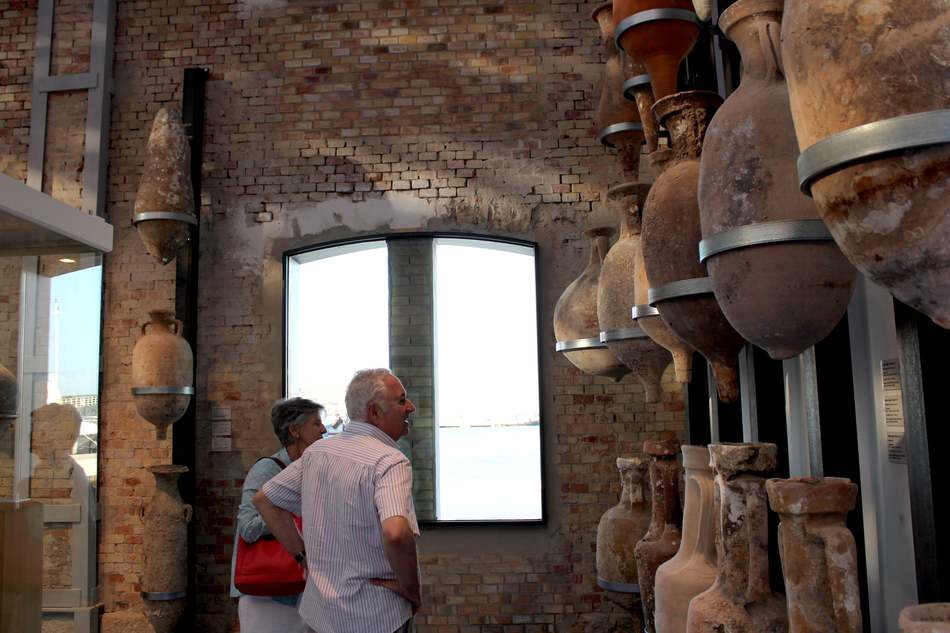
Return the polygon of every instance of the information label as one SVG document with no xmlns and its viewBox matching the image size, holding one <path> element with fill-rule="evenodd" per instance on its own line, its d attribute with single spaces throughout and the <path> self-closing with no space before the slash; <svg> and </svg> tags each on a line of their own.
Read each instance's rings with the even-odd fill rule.
<svg viewBox="0 0 950 633">
<path fill-rule="evenodd" d="M 884 414 L 886 427 L 888 460 L 894 463 L 906 463 L 906 455 L 904 443 L 905 432 L 900 372 L 898 359 L 888 359 L 881 361 Z"/>
</svg>

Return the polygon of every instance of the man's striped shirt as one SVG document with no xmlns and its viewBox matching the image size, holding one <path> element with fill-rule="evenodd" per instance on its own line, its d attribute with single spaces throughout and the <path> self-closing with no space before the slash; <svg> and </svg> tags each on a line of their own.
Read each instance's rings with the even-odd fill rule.
<svg viewBox="0 0 950 633">
<path fill-rule="evenodd" d="M 300 605 L 300 615 L 316 633 L 392 633 L 412 616 L 410 603 L 394 591 L 368 583 L 371 578 L 396 578 L 384 552 L 381 534 L 381 523 L 394 515 L 407 518 L 414 534 L 419 535 L 412 497 L 412 472 L 410 463 L 391 438 L 367 422 L 351 421 L 340 435 L 314 442 L 301 457 L 264 485 L 262 491 L 273 504 L 302 516 L 309 577 Z"/>
</svg>

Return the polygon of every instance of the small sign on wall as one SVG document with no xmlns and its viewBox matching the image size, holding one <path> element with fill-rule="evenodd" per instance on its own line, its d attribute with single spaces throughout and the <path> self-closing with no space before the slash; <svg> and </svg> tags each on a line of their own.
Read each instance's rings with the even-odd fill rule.
<svg viewBox="0 0 950 633">
<path fill-rule="evenodd" d="M 211 452 L 230 452 L 232 449 L 232 439 L 231 408 L 226 406 L 216 406 L 212 405 L 210 414 L 211 430 Z"/>
<path fill-rule="evenodd" d="M 888 359 L 881 361 L 884 413 L 886 428 L 888 460 L 894 463 L 906 464 L 906 454 L 904 442 L 905 433 L 900 371 L 898 359 Z"/>
</svg>

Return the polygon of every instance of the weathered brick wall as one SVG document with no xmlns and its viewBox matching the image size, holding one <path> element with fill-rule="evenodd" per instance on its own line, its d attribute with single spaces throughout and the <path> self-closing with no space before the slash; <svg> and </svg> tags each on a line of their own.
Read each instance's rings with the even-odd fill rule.
<svg viewBox="0 0 950 633">
<path fill-rule="evenodd" d="M 36 18 L 36 0 L 18 2 L 8 1 L 0 4 L 0 173 L 19 180 L 25 180 L 30 119 L 30 100 L 31 80 L 35 46 Z"/>
<path fill-rule="evenodd" d="M 0 363 L 15 376 L 17 372 L 18 348 L 18 329 L 21 259 L 16 257 L 1 257 L 0 262 Z M 9 420 L 0 420 L 0 499 L 8 499 L 13 497 L 14 455 L 14 434 Z"/>
<path fill-rule="evenodd" d="M 205 2 L 126 0 L 118 4 L 108 206 L 115 232 L 115 250 L 106 258 L 100 480 L 103 513 L 99 568 L 107 612 L 137 604 L 145 533 L 137 514 L 154 487 L 145 467 L 171 461 L 170 441 L 157 442 L 153 429 L 136 415 L 129 389 L 131 349 L 148 310 L 173 306 L 174 268 L 149 260 L 129 222 L 151 119 L 160 106 L 179 103 L 183 68 L 209 67 L 205 140 L 197 358 L 198 460 L 198 631 L 236 631 L 236 604 L 226 596 L 234 515 L 245 470 L 277 445 L 266 418 L 270 404 L 280 395 L 282 364 L 282 254 L 286 249 L 343 237 L 400 230 L 464 230 L 529 239 L 539 244 L 544 433 L 548 526 L 521 530 L 427 530 L 420 542 L 427 605 L 419 618 L 419 631 L 618 631 L 623 615 L 604 601 L 594 578 L 594 537 L 598 519 L 620 494 L 613 458 L 637 452 L 647 430 L 679 429 L 682 405 L 678 386 L 666 381 L 664 403 L 645 406 L 641 387 L 630 377 L 619 383 L 584 376 L 553 352 L 550 319 L 558 295 L 585 265 L 588 245 L 579 232 L 602 216 L 599 201 L 606 188 L 621 178 L 615 160 L 595 142 L 591 121 L 602 60 L 599 33 L 584 4 L 514 1 L 489 5 L 468 0 L 386 0 L 351 2 L 260 0 Z M 29 63 L 5 59 L 0 104 L 13 132 L 0 136 L 0 169 L 24 177 Z M 210 406 L 228 406 L 232 411 L 233 451 L 210 452 Z M 35 18 L 35 5 L 24 4 L 15 17 L 28 26 Z M 75 138 L 62 120 L 62 138 Z"/>
</svg>

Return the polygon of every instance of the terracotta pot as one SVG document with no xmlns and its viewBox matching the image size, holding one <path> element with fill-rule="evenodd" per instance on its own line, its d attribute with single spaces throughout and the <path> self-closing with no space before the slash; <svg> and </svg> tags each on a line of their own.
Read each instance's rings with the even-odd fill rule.
<svg viewBox="0 0 950 633">
<path fill-rule="evenodd" d="M 608 227 L 600 227 L 584 232 L 591 240 L 591 250 L 588 264 L 580 276 L 567 287 L 560 297 L 555 307 L 553 322 L 555 337 L 558 342 L 595 338 L 599 340 L 600 327 L 597 318 L 597 294 L 602 263 L 608 249 L 608 238 L 615 231 Z M 565 357 L 580 370 L 588 374 L 608 377 L 618 381 L 630 371 L 606 347 L 564 352 Z"/>
<path fill-rule="evenodd" d="M 649 185 L 629 183 L 612 188 L 606 195 L 621 217 L 620 237 L 610 249 L 603 262 L 597 294 L 597 313 L 601 331 L 612 331 L 637 328 L 631 316 L 631 309 L 635 302 L 635 278 L 633 274 L 636 258 L 640 250 L 639 201 L 644 198 Z M 607 348 L 628 367 L 644 388 L 647 402 L 660 402 L 662 395 L 661 379 L 664 371 L 671 359 L 669 353 L 646 336 L 627 340 L 607 341 Z"/>
<path fill-rule="evenodd" d="M 902 633 L 950 633 L 950 603 L 930 603 L 906 607 L 902 610 L 899 617 L 899 625 Z"/>
<path fill-rule="evenodd" d="M 622 491 L 619 503 L 603 514 L 598 525 L 596 547 L 596 570 L 598 582 L 609 599 L 628 611 L 634 618 L 637 632 L 642 630 L 642 611 L 634 549 L 637 542 L 647 531 L 650 520 L 650 511 L 645 478 L 645 466 L 639 458 L 629 459 L 617 458 L 616 464 L 621 476 Z"/>
<path fill-rule="evenodd" d="M 163 108 L 155 116 L 146 149 L 146 158 L 134 206 L 134 214 L 171 212 L 184 215 L 182 219 L 133 219 L 148 253 L 164 264 L 172 260 L 178 251 L 188 240 L 191 225 L 195 222 L 195 209 L 190 171 L 191 167 L 190 148 L 180 115 L 176 110 Z"/>
<path fill-rule="evenodd" d="M 640 115 L 636 104 L 632 103 L 623 96 L 623 83 L 625 79 L 624 64 L 619 51 L 616 47 L 613 31 L 611 3 L 607 2 L 596 7 L 591 14 L 600 27 L 608 57 L 604 70 L 600 98 L 595 117 L 595 125 L 602 142 L 606 145 L 617 148 L 625 180 L 632 181 L 637 180 L 639 173 L 640 147 L 644 140 L 644 132 L 639 129 L 607 133 L 608 129 L 619 124 L 640 122 Z"/>
<path fill-rule="evenodd" d="M 654 623 L 655 599 L 654 583 L 657 568 L 675 555 L 681 540 L 679 495 L 680 467 L 676 460 L 677 444 L 670 440 L 649 440 L 644 442 L 644 452 L 651 457 L 649 467 L 652 502 L 651 524 L 648 531 L 636 546 L 635 551 L 644 611 L 646 630 L 651 632 L 655 631 Z"/>
<path fill-rule="evenodd" d="M 704 22 L 710 21 L 712 14 L 712 0 L 693 0 L 694 9 L 699 19 Z"/>
<path fill-rule="evenodd" d="M 768 541 L 768 512 L 764 474 L 776 467 L 776 448 L 774 444 L 750 443 L 745 444 L 714 444 L 709 447 L 720 504 L 717 546 L 717 574 L 713 586 L 690 601 L 686 629 L 688 633 L 786 633 L 789 629 L 784 596 L 771 592 L 769 580 Z"/>
<path fill-rule="evenodd" d="M 655 97 L 660 99 L 676 92 L 678 69 L 681 62 L 691 50 L 699 35 L 699 28 L 697 24 L 681 20 L 663 19 L 641 24 L 627 30 L 620 37 L 620 44 L 624 50 L 632 59 L 644 63 L 650 75 Z M 622 20 L 640 12 L 655 9 L 678 9 L 694 12 L 693 0 L 613 0 L 613 18 L 615 30 Z"/>
<path fill-rule="evenodd" d="M 181 322 L 175 319 L 173 312 L 157 310 L 149 313 L 150 320 L 141 327 L 142 335 L 136 343 L 132 353 L 132 379 L 135 402 L 139 415 L 156 426 L 156 434 L 159 439 L 165 439 L 167 426 L 180 419 L 187 409 L 193 390 L 193 356 L 189 345 L 181 335 Z M 155 393 L 135 394 L 137 389 L 157 388 L 165 388 L 178 393 Z"/>
<path fill-rule="evenodd" d="M 709 448 L 702 446 L 681 446 L 685 473 L 685 493 L 682 540 L 679 550 L 674 557 L 659 567 L 656 574 L 656 604 L 655 617 L 656 633 L 685 633 L 689 603 L 693 597 L 707 590 L 714 583 L 716 572 L 715 526 L 718 516 L 718 507 L 716 503 L 714 475 L 710 463 Z"/>
<path fill-rule="evenodd" d="M 187 570 L 187 525 L 192 517 L 192 507 L 182 502 L 177 484 L 179 476 L 189 470 L 186 466 L 170 465 L 161 465 L 148 468 L 155 478 L 155 491 L 143 511 L 145 555 L 144 568 L 141 583 L 143 593 L 183 594 L 188 589 Z M 145 601 L 145 611 L 157 633 L 172 633 L 185 603 L 184 596 L 170 600 L 154 600 L 143 594 Z"/>
<path fill-rule="evenodd" d="M 787 0 L 782 30 L 782 53 L 799 147 L 803 150 L 832 135 L 856 127 L 901 116 L 950 108 L 946 49 L 950 18 L 945 0 L 885 0 L 870 4 L 861 0 Z M 845 255 L 858 268 L 889 289 L 900 300 L 929 315 L 939 325 L 950 328 L 950 217 L 946 203 L 950 181 L 950 144 L 945 143 L 868 159 L 820 178 L 811 187 L 819 211 Z"/>
<path fill-rule="evenodd" d="M 787 595 L 790 633 L 862 633 L 862 620 L 855 539 L 845 524 L 847 513 L 854 509 L 857 497 L 857 486 L 845 478 L 830 478 L 770 479 L 766 485 L 771 509 L 781 516 L 778 534 L 783 573 Z"/>
<path fill-rule="evenodd" d="M 779 35 L 783 0 L 739 0 L 723 12 L 718 24 L 742 53 L 742 83 L 714 115 L 705 137 L 700 169 L 699 196 L 703 239 L 760 222 L 806 220 L 821 223 L 813 201 L 799 191 L 796 166 L 797 148 L 785 84 L 779 64 Z M 832 240 L 770 243 L 726 251 L 705 260 L 716 298 L 726 318 L 742 337 L 767 351 L 773 359 L 790 359 L 825 338 L 838 325 L 848 306 L 856 273 Z"/>
<path fill-rule="evenodd" d="M 668 325 L 657 314 L 653 316 L 642 316 L 637 318 L 635 322 L 640 326 L 650 339 L 665 349 L 671 354 L 673 359 L 675 380 L 681 383 L 688 383 L 691 378 L 692 349 L 670 329 Z M 635 258 L 634 274 L 635 280 L 635 305 L 648 308 L 648 291 L 651 286 L 646 273 L 646 269 L 643 259 L 642 240 L 641 248 L 636 251 Z"/>
<path fill-rule="evenodd" d="M 690 90 L 657 101 L 654 110 L 663 126 L 671 132 L 672 156 L 662 169 L 645 203 L 641 242 L 647 275 L 654 290 L 672 282 L 707 277 L 705 266 L 698 260 L 698 245 L 701 239 L 701 231 L 697 192 L 699 177 L 699 159 L 706 127 L 713 114 L 722 101 L 716 93 Z M 655 304 L 664 322 L 688 345 L 702 354 L 710 362 L 715 375 L 720 400 L 734 402 L 738 396 L 738 354 L 744 343 L 723 315 L 711 291 L 707 293 L 668 299 Z"/>
<path fill-rule="evenodd" d="M 0 364 L 0 426 L 4 425 L 6 420 L 16 419 L 18 414 L 18 387 L 15 375 L 2 364 Z"/>
</svg>

